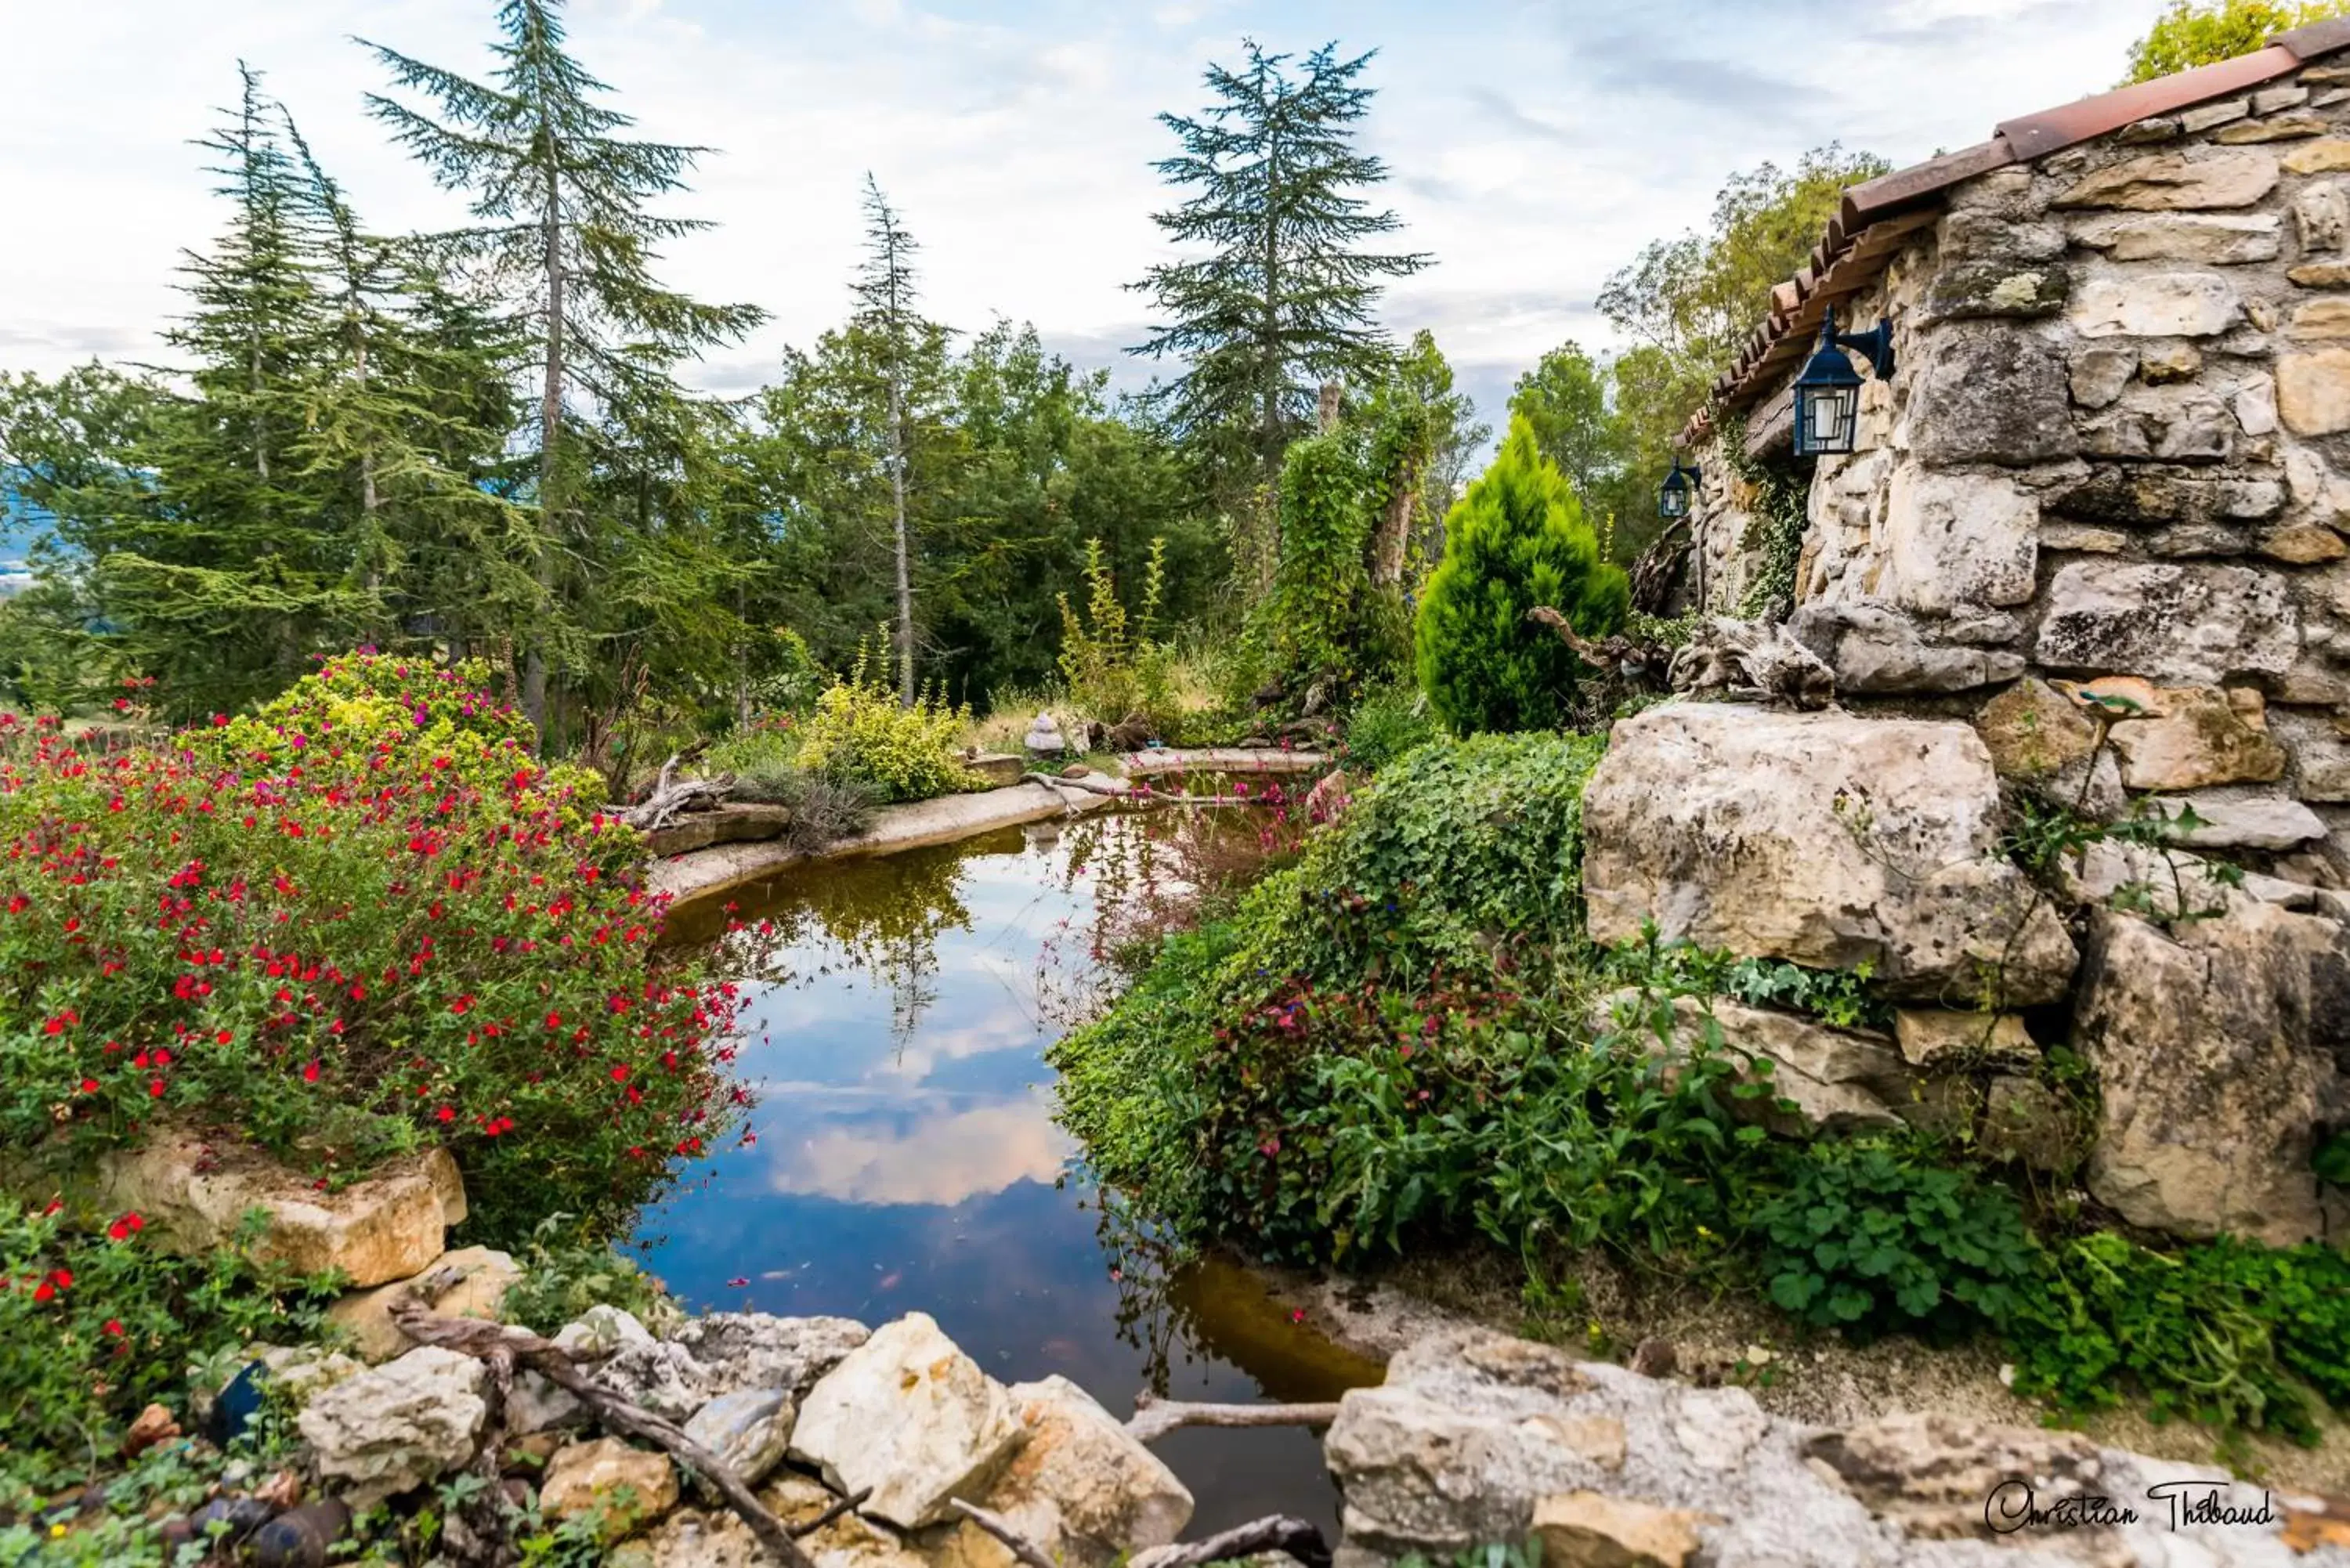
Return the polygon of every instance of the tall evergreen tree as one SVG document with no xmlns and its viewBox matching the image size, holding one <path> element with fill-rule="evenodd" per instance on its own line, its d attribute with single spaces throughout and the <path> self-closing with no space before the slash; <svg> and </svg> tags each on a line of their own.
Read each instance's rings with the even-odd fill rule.
<svg viewBox="0 0 2350 1568">
<path fill-rule="evenodd" d="M 922 325 L 913 310 L 917 284 L 912 259 L 919 247 L 869 171 L 865 181 L 866 252 L 852 289 L 859 304 L 856 322 L 872 335 L 880 349 L 880 369 L 886 379 L 887 418 L 885 439 L 891 500 L 900 702 L 910 709 L 916 700 L 911 541 L 907 504 L 908 475 L 907 383 L 909 363 Z"/>
<path fill-rule="evenodd" d="M 1192 193 L 1154 220 L 1173 241 L 1208 253 L 1157 265 L 1136 285 L 1169 320 L 1133 353 L 1184 358 L 1188 368 L 1166 389 L 1170 413 L 1193 437 L 1239 439 L 1253 458 L 1256 482 L 1271 485 L 1289 441 L 1308 424 L 1317 386 L 1329 379 L 1368 381 L 1387 355 L 1372 316 L 1386 280 L 1415 274 L 1430 263 L 1425 254 L 1370 250 L 1367 243 L 1401 226 L 1393 211 L 1373 211 L 1363 192 L 1388 177 L 1383 161 L 1357 150 L 1354 138 L 1374 91 L 1357 80 L 1374 54 L 1341 59 L 1333 42 L 1297 61 L 1247 41 L 1241 70 L 1211 64 L 1204 78 L 1215 101 L 1201 116 L 1160 115 L 1184 149 L 1154 165 L 1168 182 Z"/>
<path fill-rule="evenodd" d="M 638 415 L 667 406 L 675 361 L 701 348 L 735 339 L 764 317 L 755 306 L 708 306 L 659 285 L 651 272 L 658 244 L 708 225 L 648 211 L 650 199 L 679 190 L 703 148 L 621 138 L 632 118 L 597 100 L 611 90 L 566 52 L 560 0 L 504 0 L 498 12 L 497 70 L 483 83 L 370 43 L 399 85 L 428 96 L 439 107 L 437 119 L 382 95 L 369 95 L 370 109 L 447 188 L 470 191 L 481 225 L 459 237 L 471 255 L 531 283 L 520 312 L 532 323 L 538 393 L 536 496 L 542 519 L 536 567 L 547 617 L 525 650 L 523 705 L 536 721 L 546 717 L 548 654 L 570 619 L 559 592 L 561 559 L 580 554 L 588 528 L 579 511 L 591 452 L 576 451 L 580 426 L 609 412 Z"/>
</svg>

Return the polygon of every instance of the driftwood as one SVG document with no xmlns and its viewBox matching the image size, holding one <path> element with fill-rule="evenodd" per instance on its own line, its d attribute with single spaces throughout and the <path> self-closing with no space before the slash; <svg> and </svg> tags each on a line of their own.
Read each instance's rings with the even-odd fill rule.
<svg viewBox="0 0 2350 1568">
<path fill-rule="evenodd" d="M 1308 1568 L 1330 1568 L 1333 1554 L 1317 1527 L 1304 1520 L 1286 1516 L 1269 1516 L 1198 1541 L 1147 1549 L 1131 1556 L 1128 1568 L 1199 1568 L 1204 1564 L 1248 1557 L 1263 1552 L 1284 1552 Z"/>
<path fill-rule="evenodd" d="M 950 1499 L 951 1505 L 1012 1552 L 1016 1559 L 1027 1568 L 1060 1568 L 1045 1552 L 1020 1533 L 1002 1516 L 957 1498 Z"/>
<path fill-rule="evenodd" d="M 1630 599 L 1634 608 L 1650 615 L 1665 615 L 1685 566 L 1692 554 L 1692 540 L 1687 534 L 1688 519 L 1674 520 L 1643 552 L 1630 571 Z"/>
<path fill-rule="evenodd" d="M 1336 1419 L 1340 1407 L 1336 1403 L 1266 1404 L 1257 1405 L 1200 1403 L 1160 1399 L 1146 1390 L 1137 1397 L 1137 1414 L 1125 1424 L 1128 1435 L 1146 1445 L 1182 1427 L 1253 1428 L 1293 1425 L 1326 1426 Z"/>
<path fill-rule="evenodd" d="M 1645 642 L 1618 634 L 1594 639 L 1583 638 L 1562 613 L 1550 606 L 1538 606 L 1524 612 L 1526 621 L 1550 628 L 1578 659 L 1597 671 L 1617 677 L 1628 687 L 1664 691 L 1666 673 L 1672 651 L 1659 644 Z"/>
<path fill-rule="evenodd" d="M 1673 690 L 1690 694 L 1720 694 L 1802 710 L 1819 710 L 1832 706 L 1835 699 L 1835 674 L 1828 665 L 1788 632 L 1784 625 L 1714 616 L 1700 623 L 1690 641 L 1674 655 L 1669 671 Z"/>
<path fill-rule="evenodd" d="M 623 823 L 645 832 L 670 826 L 680 814 L 690 809 L 702 809 L 721 804 L 733 787 L 732 778 L 691 778 L 680 781 L 675 776 L 682 758 L 674 753 L 665 761 L 651 792 L 641 801 L 619 814 Z"/>
<path fill-rule="evenodd" d="M 411 1339 L 452 1349 L 490 1364 L 494 1377 L 499 1364 L 535 1370 L 586 1406 L 607 1429 L 651 1443 L 703 1478 L 752 1532 L 771 1562 L 785 1568 L 816 1568 L 810 1557 L 796 1545 L 790 1530 L 761 1503 L 754 1490 L 731 1467 L 670 1422 L 587 1378 L 559 1345 L 526 1330 L 485 1321 L 437 1316 L 404 1293 L 390 1308 L 390 1320 Z"/>
</svg>

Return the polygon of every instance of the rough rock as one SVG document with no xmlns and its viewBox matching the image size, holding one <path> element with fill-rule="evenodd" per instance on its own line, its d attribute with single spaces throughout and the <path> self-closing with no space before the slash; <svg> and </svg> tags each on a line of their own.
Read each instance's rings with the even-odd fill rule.
<svg viewBox="0 0 2350 1568">
<path fill-rule="evenodd" d="M 1911 1534 L 1935 1540 L 1968 1536 L 1982 1531 L 1987 1503 L 2015 1480 L 2025 1480 L 2043 1507 L 2058 1499 L 2095 1493 L 2106 1469 L 2095 1447 L 2083 1435 L 2019 1426 L 1990 1425 L 1943 1414 L 1904 1412 L 1814 1439 L 1808 1451 L 1877 1516 L 1892 1520 Z"/>
<path fill-rule="evenodd" d="M 688 1320 L 671 1339 L 625 1345 L 598 1370 L 598 1378 L 616 1391 L 665 1417 L 681 1421 L 718 1396 L 754 1389 L 782 1388 L 804 1407 L 806 1391 L 866 1339 L 868 1330 L 852 1320 L 827 1317 L 782 1318 L 756 1314 L 712 1314 Z"/>
<path fill-rule="evenodd" d="M 2080 690 L 2092 698 L 2109 691 L 2122 692 L 2137 711 L 2112 723 L 2109 739 L 2118 756 L 2123 784 L 2135 790 L 2180 790 L 2241 782 L 2272 782 L 2282 775 L 2285 759 L 2282 750 L 2266 732 L 2265 705 L 2259 692 L 2249 688 L 2221 689 L 2210 686 L 2159 687 L 2145 681 L 2108 680 L 2089 682 Z"/>
<path fill-rule="evenodd" d="M 2240 265 L 2274 260 L 2281 253 L 2280 219 L 2271 214 L 2163 213 L 2143 217 L 2095 219 L 2076 223 L 2071 233 L 2075 243 L 2103 251 L 2114 261 L 2168 260 L 2217 265 Z"/>
<path fill-rule="evenodd" d="M 2054 777 L 2086 763 L 2098 745 L 2098 726 L 2079 706 L 2036 677 L 2027 677 L 1989 701 L 1972 721 L 1991 756 L 1999 776 L 2032 782 Z"/>
<path fill-rule="evenodd" d="M 2295 197 L 2293 207 L 2297 236 L 2303 254 L 2342 249 L 2350 237 L 2350 203 L 2339 182 L 2316 182 L 2304 187 Z"/>
<path fill-rule="evenodd" d="M 1016 784 L 1028 765 L 1026 759 L 1019 754 L 989 753 L 966 755 L 962 761 L 965 769 L 976 774 L 990 786 L 1000 786 Z"/>
<path fill-rule="evenodd" d="M 203 1140 L 189 1131 L 161 1130 L 137 1147 L 105 1156 L 97 1180 L 108 1213 L 139 1212 L 172 1251 L 192 1253 L 209 1251 L 234 1239 L 248 1210 L 259 1209 L 269 1216 L 257 1254 L 305 1274 L 340 1270 L 357 1286 L 369 1287 L 415 1274 L 442 1254 L 445 1229 L 464 1220 L 466 1209 L 461 1179 L 452 1156 L 439 1148 L 393 1161 L 339 1191 L 328 1192 L 255 1150 Z"/>
<path fill-rule="evenodd" d="M 1931 639 L 1920 618 L 1879 599 L 1860 599 L 1839 602 L 1811 601 L 1799 607 L 1788 622 L 1788 632 L 1830 666 L 1840 691 L 1857 695 L 1963 691 L 2013 679 L 2024 670 L 2022 656 L 2006 649 L 1946 643 Z"/>
<path fill-rule="evenodd" d="M 2054 491 L 2044 501 L 2044 510 L 2060 516 L 2135 529 L 2163 522 L 2259 521 L 2276 517 L 2287 506 L 2288 489 L 2274 479 L 2210 473 L 2188 468 L 2100 464 L 2079 480 Z"/>
<path fill-rule="evenodd" d="M 274 1392 L 300 1406 L 316 1395 L 366 1370 L 366 1364 L 340 1352 L 323 1350 L 314 1345 L 281 1346 L 251 1346 L 244 1359 L 262 1363 Z"/>
<path fill-rule="evenodd" d="M 2060 881 L 2068 898 L 2076 905 L 2098 905 L 2147 914 L 2162 920 L 2200 917 L 2224 910 L 2230 890 L 2207 860 L 2186 850 L 2104 838 L 2084 846 L 2075 857 L 2060 866 Z"/>
<path fill-rule="evenodd" d="M 2184 814 L 2178 808 L 2183 802 L 2199 820 L 2193 828 L 2177 828 L 2168 835 L 2174 843 L 2191 848 L 2247 848 L 2287 852 L 2325 836 L 2325 823 L 2307 805 L 2279 794 L 2237 791 L 2202 791 L 2178 796 L 2165 796 L 2158 803 L 2174 820 Z"/>
<path fill-rule="evenodd" d="M 2333 803 L 2350 802 L 2350 716 L 2319 715 L 2279 711 L 2272 714 L 2272 729 L 2290 758 L 2293 795 L 2304 801 Z"/>
<path fill-rule="evenodd" d="M 588 1408 L 568 1392 L 537 1373 L 525 1370 L 516 1374 L 507 1402 L 505 1413 L 506 1430 L 511 1437 L 519 1438 L 565 1429 L 587 1424 L 588 1417 Z"/>
<path fill-rule="evenodd" d="M 2299 436 L 2318 436 L 2350 430 L 2350 348 L 2330 348 L 2284 354 L 2278 358 L 2276 369 L 2279 415 L 2285 428 Z"/>
<path fill-rule="evenodd" d="M 497 1320 L 506 1290 L 523 1272 L 510 1253 L 483 1247 L 469 1247 L 444 1253 L 414 1277 L 344 1296 L 328 1309 L 328 1319 L 352 1334 L 359 1355 L 370 1362 L 383 1361 L 409 1348 L 414 1343 L 390 1321 L 390 1307 L 402 1293 L 410 1293 L 440 1315 Z"/>
<path fill-rule="evenodd" d="M 2350 169 L 2350 140 L 2329 139 L 2312 142 L 2292 151 L 2283 160 L 2283 169 L 2293 173 L 2303 174 L 2334 171 Z"/>
<path fill-rule="evenodd" d="M 2260 535 L 2254 545 L 2261 555 L 2291 565 L 2314 565 L 2350 556 L 2350 544 L 2332 529 L 2314 523 L 2298 523 L 2272 529 Z"/>
<path fill-rule="evenodd" d="M 2216 151 L 2173 150 L 2136 157 L 2089 175 L 2056 198 L 2053 205 L 2147 211 L 2241 207 L 2259 202 L 2274 187 L 2280 175 L 2274 155 L 2251 151 Z"/>
<path fill-rule="evenodd" d="M 647 1568 L 772 1568 L 772 1563 L 744 1524 L 733 1512 L 681 1509 L 669 1515 L 644 1541 Z M 818 1568 L 966 1568 L 952 1550 L 923 1555 L 910 1548 L 889 1532 L 850 1512 L 798 1542 Z M 821 1486 L 803 1476 L 787 1471 L 761 1491 L 761 1501 L 788 1525 L 803 1524 L 823 1511 L 834 1500 Z"/>
<path fill-rule="evenodd" d="M 602 1532 L 606 1541 L 617 1539 L 674 1507 L 681 1494 L 675 1468 L 665 1454 L 632 1448 L 619 1438 L 608 1437 L 565 1445 L 551 1457 L 538 1487 L 538 1506 L 549 1518 L 559 1521 L 603 1509 Z"/>
<path fill-rule="evenodd" d="M 1915 1082 L 1890 1038 L 1873 1033 L 1834 1029 L 1794 1014 L 1751 1007 L 1721 997 L 1708 1002 L 1688 995 L 1673 999 L 1670 1039 L 1659 1039 L 1648 1019 L 1648 1002 L 1635 990 L 1606 996 L 1595 1006 L 1591 1022 L 1595 1032 L 1629 1026 L 1638 1030 L 1633 1042 L 1652 1054 L 1684 1059 L 1700 1048 L 1711 1018 L 1730 1050 L 1769 1059 L 1775 1098 L 1793 1103 L 1793 1111 L 1761 1100 L 1740 1103 L 1767 1125 L 1787 1134 L 1847 1134 L 1891 1128 L 1902 1124 L 1898 1110 L 1915 1097 Z"/>
<path fill-rule="evenodd" d="M 2080 423 L 2081 450 L 2089 456 L 2138 462 L 2220 462 L 2231 455 L 2237 426 L 2230 410 L 2216 396 L 2199 387 L 2145 387 L 2127 392 L 2116 405 Z M 2142 358 L 2141 374 L 2150 380 L 2157 379 L 2157 367 L 2166 363 L 2149 352 Z M 2176 370 L 2162 379 L 2178 379 Z"/>
<path fill-rule="evenodd" d="M 1174 1542 L 1192 1515 L 1193 1496 L 1164 1462 L 1128 1434 L 1118 1420 L 1075 1384 L 1057 1374 L 1040 1382 L 1015 1385 L 1009 1394 L 1027 1438 L 985 1493 L 971 1500 L 1003 1516 L 1022 1535 L 1067 1568 L 1107 1568 L 1125 1554 Z M 969 1568 L 1010 1568 L 1015 1560 L 998 1543 L 974 1529 L 962 1553 Z"/>
<path fill-rule="evenodd" d="M 1605 943 L 1632 940 L 1652 917 L 1667 938 L 1820 968 L 1848 969 L 1866 961 L 1889 996 L 2035 1004 L 2063 995 L 2076 958 L 2060 921 L 2018 870 L 1997 857 L 2002 808 L 1990 754 L 1971 728 L 1957 722 L 1865 718 L 1843 712 L 1779 713 L 1730 704 L 1673 703 L 1620 722 L 1584 796 L 1585 882 L 1591 935 Z"/>
<path fill-rule="evenodd" d="M 1700 1546 L 1700 1529 L 1720 1520 L 1692 1511 L 1669 1509 L 1586 1490 L 1548 1496 L 1536 1502 L 1530 1534 L 1541 1544 L 1541 1561 L 1552 1568 L 1684 1568 Z"/>
<path fill-rule="evenodd" d="M 586 1310 L 579 1318 L 565 1325 L 554 1335 L 554 1342 L 577 1361 L 601 1361 L 626 1348 L 653 1345 L 655 1337 L 639 1320 L 624 1309 L 607 1303 L 596 1303 Z"/>
<path fill-rule="evenodd" d="M 1991 1062 L 2029 1064 L 2039 1060 L 2039 1048 L 2032 1040 L 2020 1015 L 1938 1009 L 1900 1009 L 1895 1014 L 1895 1036 L 1901 1056 L 1914 1067 L 1936 1071 L 1969 1069 Z"/>
<path fill-rule="evenodd" d="M 703 1405 L 683 1426 L 685 1435 L 723 1459 L 747 1483 L 755 1486 L 764 1480 L 785 1458 L 796 1412 L 789 1393 L 782 1388 L 747 1390 L 722 1395 Z"/>
<path fill-rule="evenodd" d="M 840 1360 L 804 1397 L 791 1441 L 792 1457 L 822 1469 L 828 1481 L 844 1493 L 873 1488 L 864 1512 L 907 1529 L 952 1520 L 948 1499 L 983 1490 L 1011 1459 L 1027 1432 L 1009 1394 L 948 1339 L 930 1316 L 918 1312 L 886 1325 Z"/>
<path fill-rule="evenodd" d="M 1911 609 L 1945 612 L 1965 605 L 2012 605 L 2028 601 L 2034 592 L 2039 507 L 2037 498 L 2004 474 L 1975 472 L 1933 472 L 1905 465 L 1896 470 L 1888 490 L 1886 532 L 1889 567 L 1898 603 Z"/>
<path fill-rule="evenodd" d="M 2314 113 L 2276 115 L 2265 119 L 2232 124 L 2219 131 L 2212 140 L 2221 145 L 2248 145 L 2305 139 L 2323 135 L 2330 127 L 2328 121 Z"/>
<path fill-rule="evenodd" d="M 2282 673 L 2292 667 L 2299 652 L 2299 618 L 2280 580 L 2252 568 L 2222 565 L 2123 562 L 2094 558 L 2071 561 L 2058 568 L 2043 595 L 2043 609 L 2033 656 L 2046 668 L 2130 672 L 2172 683 L 2218 684 L 2233 676 Z"/>
<path fill-rule="evenodd" d="M 2234 286 L 2215 273 L 2133 273 L 2093 278 L 2075 292 L 2068 315 L 2072 325 L 2084 338 L 2114 337 L 2157 337 L 2216 336 L 2228 330 L 2241 317 L 2241 304 Z"/>
<path fill-rule="evenodd" d="M 1909 393 L 1913 451 L 1921 461 L 1942 467 L 1981 462 L 2017 467 L 2072 455 L 2079 446 L 2069 406 L 2068 373 L 2063 358 L 2048 343 L 2008 327 L 1952 327 L 1935 357 L 1921 364 Z"/>
<path fill-rule="evenodd" d="M 2194 1237 L 2229 1231 L 2288 1245 L 2323 1233 L 2317 1184 L 2309 1166 L 2317 1129 L 2340 1115 L 2335 1054 L 2350 1048 L 2350 930 L 2333 921 L 2240 898 L 2218 917 L 2182 922 L 2170 934 L 2133 915 L 2101 909 L 2092 915 L 2074 1023 L 2073 1041 L 2098 1073 L 2098 1131 L 2086 1172 L 2090 1190 L 2132 1223 Z"/>
<path fill-rule="evenodd" d="M 480 1391 L 485 1375 L 481 1362 L 442 1347 L 424 1346 L 328 1386 L 313 1397 L 296 1417 L 297 1431 L 312 1449 L 320 1476 L 345 1484 L 337 1490 L 359 1510 L 423 1484 L 470 1460 L 487 1411 Z"/>
<path fill-rule="evenodd" d="M 1926 310 L 1933 319 L 1947 320 L 2005 317 L 2028 318 L 2052 316 L 2062 310 L 2070 294 L 2071 275 L 2062 265 L 2032 265 L 2005 261 L 1947 264 L 1934 277 L 1926 300 Z"/>
<path fill-rule="evenodd" d="M 688 813 L 664 827 L 643 831 L 646 855 L 655 857 L 671 857 L 723 843 L 766 841 L 782 836 L 793 821 L 790 807 L 780 805 L 731 801 L 714 810 Z"/>
</svg>

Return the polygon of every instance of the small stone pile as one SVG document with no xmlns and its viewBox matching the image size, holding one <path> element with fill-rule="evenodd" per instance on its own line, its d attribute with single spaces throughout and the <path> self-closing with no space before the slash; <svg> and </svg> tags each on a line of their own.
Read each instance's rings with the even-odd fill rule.
<svg viewBox="0 0 2350 1568">
<path fill-rule="evenodd" d="M 787 1525 L 806 1522 L 853 1495 L 864 1500 L 800 1542 L 820 1568 L 1011 1568 L 1012 1553 L 953 1507 L 956 1499 L 988 1510 L 1069 1568 L 1104 1568 L 1126 1553 L 1172 1542 L 1191 1516 L 1192 1498 L 1173 1473 L 1078 1386 L 1061 1377 L 1007 1386 L 990 1377 L 925 1315 L 914 1313 L 873 1331 L 849 1319 L 723 1313 L 687 1320 L 664 1338 L 618 1308 L 598 1307 L 555 1336 L 601 1387 L 681 1426 L 687 1436 L 725 1461 Z M 643 1568 L 750 1568 L 765 1561 L 748 1527 L 660 1452 L 594 1430 L 589 1410 L 535 1372 L 517 1376 L 505 1422 L 505 1473 L 535 1480 L 540 1511 L 552 1521 L 595 1513 L 611 1548 L 607 1561 Z M 279 1352 L 278 1376 L 305 1391 L 296 1423 L 319 1480 L 358 1511 L 472 1467 L 487 1426 L 484 1364 L 451 1350 L 426 1345 L 369 1368 L 339 1355 Z"/>
</svg>

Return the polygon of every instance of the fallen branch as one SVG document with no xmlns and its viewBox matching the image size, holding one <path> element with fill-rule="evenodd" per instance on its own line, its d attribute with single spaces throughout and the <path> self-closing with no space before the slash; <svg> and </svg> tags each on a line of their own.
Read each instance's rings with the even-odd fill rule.
<svg viewBox="0 0 2350 1568">
<path fill-rule="evenodd" d="M 619 814 L 622 822 L 641 831 L 652 831 L 671 826 L 678 815 L 704 800 L 714 805 L 722 802 L 733 787 L 732 779 L 694 778 L 678 782 L 675 777 L 681 755 L 672 753 L 661 767 L 653 789 L 643 801 L 628 807 Z"/>
<path fill-rule="evenodd" d="M 845 1514 L 862 1505 L 871 1495 L 873 1489 L 868 1486 L 851 1495 L 838 1499 L 812 1519 L 790 1527 L 788 1532 L 795 1540 L 803 1539 L 819 1531 Z"/>
<path fill-rule="evenodd" d="M 650 1442 L 702 1476 L 749 1528 L 772 1562 L 786 1568 L 816 1568 L 811 1559 L 796 1544 L 787 1526 L 760 1502 L 754 1491 L 733 1469 L 667 1420 L 587 1378 L 562 1348 L 530 1331 L 485 1321 L 437 1316 L 403 1293 L 388 1310 L 392 1322 L 413 1341 L 445 1347 L 496 1366 L 501 1360 L 536 1371 L 586 1406 L 607 1429 Z"/>
<path fill-rule="evenodd" d="M 1068 778 L 1031 772 L 1021 774 L 1023 782 L 1035 782 L 1058 788 L 1071 788 L 1097 794 L 1150 804 L 1212 805 L 1265 805 L 1266 801 L 1236 794 L 1232 795 L 1198 795 L 1161 792 L 1154 789 L 1137 789 L 1131 784 L 1101 782 L 1092 777 Z"/>
<path fill-rule="evenodd" d="M 1023 1536 L 1003 1517 L 957 1498 L 950 1499 L 951 1505 L 1010 1550 L 1017 1560 L 1028 1568 L 1060 1568 L 1041 1549 Z"/>
<path fill-rule="evenodd" d="M 1260 1405 L 1199 1403 L 1159 1399 L 1146 1390 L 1137 1396 L 1137 1414 L 1125 1424 L 1128 1434 L 1139 1442 L 1149 1443 L 1173 1430 L 1189 1426 L 1250 1428 L 1292 1425 L 1326 1426 L 1336 1420 L 1341 1407 L 1336 1403 L 1267 1404 Z"/>
<path fill-rule="evenodd" d="M 1128 1559 L 1128 1568 L 1200 1568 L 1202 1564 L 1243 1558 L 1263 1552 L 1284 1552 L 1308 1568 L 1330 1568 L 1333 1554 L 1317 1527 L 1304 1520 L 1287 1516 L 1269 1516 L 1192 1542 L 1180 1542 L 1143 1550 Z"/>
</svg>

